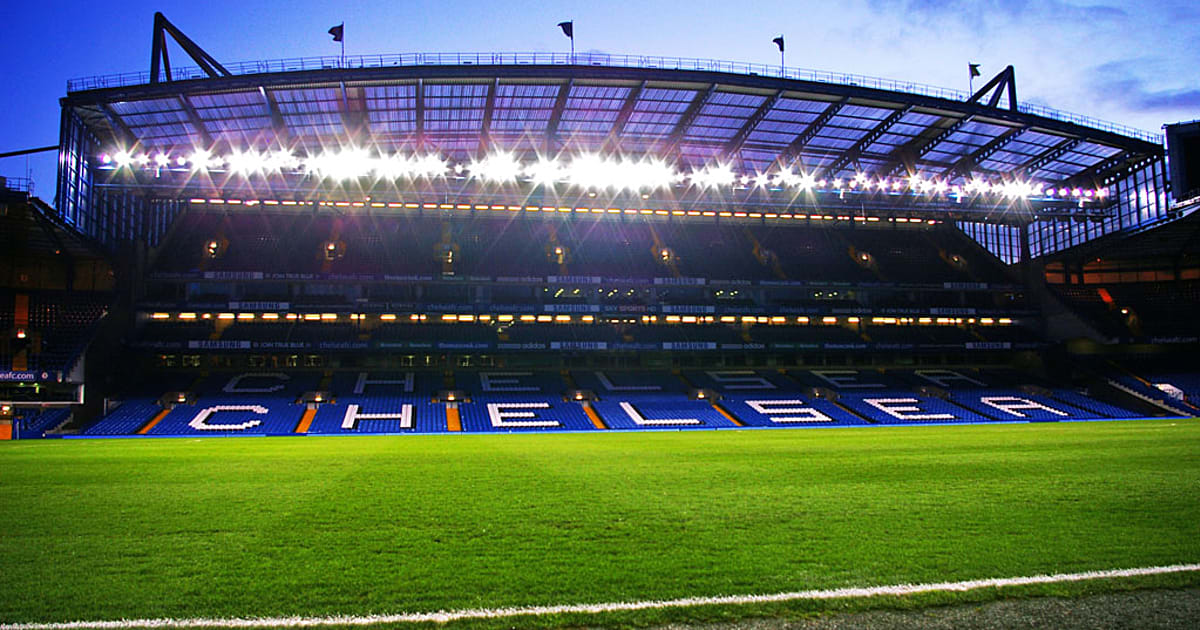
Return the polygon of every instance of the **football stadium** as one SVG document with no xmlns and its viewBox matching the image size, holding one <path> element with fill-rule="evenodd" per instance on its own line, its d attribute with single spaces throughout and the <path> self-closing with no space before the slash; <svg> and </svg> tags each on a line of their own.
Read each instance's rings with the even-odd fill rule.
<svg viewBox="0 0 1200 630">
<path fill-rule="evenodd" d="M 0 629 L 347 626 L 592 627 L 739 622 L 1059 597 L 1078 602 L 1133 591 L 1194 593 L 1200 582 L 1200 326 L 1200 121 L 1167 125 L 1163 136 L 1019 101 L 1012 65 L 969 94 L 901 81 L 726 61 L 585 53 L 408 53 L 222 64 L 159 13 L 150 71 L 71 80 L 62 99 L 57 186 L 52 205 L 11 177 L 0 192 L 3 289 L 0 293 Z"/>
</svg>

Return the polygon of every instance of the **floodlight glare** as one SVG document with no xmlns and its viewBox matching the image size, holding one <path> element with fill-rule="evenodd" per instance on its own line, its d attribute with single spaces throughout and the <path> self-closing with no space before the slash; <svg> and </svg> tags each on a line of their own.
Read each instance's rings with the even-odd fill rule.
<svg viewBox="0 0 1200 630">
<path fill-rule="evenodd" d="M 522 169 L 520 164 L 511 153 L 495 153 L 470 164 L 469 171 L 473 178 L 494 182 L 508 182 L 516 180 Z"/>
<path fill-rule="evenodd" d="M 193 150 L 192 154 L 188 158 L 188 162 L 190 163 L 193 170 L 206 170 L 220 166 L 222 161 L 214 157 L 210 151 L 198 148 Z"/>
<path fill-rule="evenodd" d="M 689 176 L 689 178 L 692 184 L 703 188 L 712 188 L 728 186 L 732 185 L 735 179 L 735 175 L 729 165 L 717 164 L 693 171 Z"/>
<path fill-rule="evenodd" d="M 278 172 L 294 170 L 300 166 L 300 160 L 289 151 L 280 150 L 273 152 L 263 158 L 265 170 Z"/>
<path fill-rule="evenodd" d="M 555 160 L 543 158 L 525 168 L 525 173 L 535 185 L 549 186 L 564 178 L 565 172 L 562 166 Z"/>
<path fill-rule="evenodd" d="M 265 160 L 263 156 L 255 151 L 251 150 L 243 152 L 236 151 L 231 153 L 227 156 L 226 161 L 230 170 L 235 173 L 247 176 L 262 172 L 265 166 Z"/>
<path fill-rule="evenodd" d="M 341 180 L 351 180 L 370 174 L 374 167 L 374 162 L 366 150 L 355 148 L 348 148 L 338 152 L 324 152 L 318 155 L 312 156 L 301 162 L 306 170 L 321 177 Z"/>
</svg>

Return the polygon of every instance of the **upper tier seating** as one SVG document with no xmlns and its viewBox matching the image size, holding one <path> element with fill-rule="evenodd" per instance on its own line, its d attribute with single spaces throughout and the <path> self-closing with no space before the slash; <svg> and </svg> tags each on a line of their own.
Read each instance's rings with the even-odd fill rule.
<svg viewBox="0 0 1200 630">
<path fill-rule="evenodd" d="M 98 321 L 107 311 L 110 295 L 86 292 L 56 292 L 34 292 L 28 294 L 28 324 L 22 327 L 26 336 L 22 344 L 26 353 L 26 369 L 34 371 L 57 371 L 70 369 L 90 341 Z M 0 331 L 6 334 L 12 332 L 16 324 L 14 294 L 5 292 L 0 302 Z M 0 369 L 9 369 L 16 354 L 22 348 L 6 343 L 7 353 L 0 349 Z"/>
<path fill-rule="evenodd" d="M 714 279 L 925 283 L 985 281 L 1007 282 L 999 263 L 967 246 L 950 229 L 881 229 L 667 222 L 572 216 L 552 219 L 504 214 L 429 216 L 358 214 L 228 214 L 192 212 L 183 215 L 169 242 L 160 249 L 154 270 L 160 272 L 251 272 L 309 274 L 367 274 L 435 276 L 447 271 L 457 276 L 596 276 L 608 278 L 699 277 Z M 864 267 L 851 254 L 868 251 L 875 261 Z M 954 252 L 965 261 L 961 269 L 950 263 L 947 256 Z M 218 242 L 218 257 L 212 258 L 207 251 L 209 242 Z M 324 247 L 333 242 L 336 254 L 327 258 Z"/>
</svg>

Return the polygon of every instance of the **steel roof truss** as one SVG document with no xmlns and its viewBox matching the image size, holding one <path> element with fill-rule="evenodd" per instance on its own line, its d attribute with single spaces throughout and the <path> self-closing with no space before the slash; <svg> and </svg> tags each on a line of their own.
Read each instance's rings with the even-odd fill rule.
<svg viewBox="0 0 1200 630">
<path fill-rule="evenodd" d="M 547 153 L 551 154 L 555 152 L 558 141 L 558 126 L 568 101 L 569 96 L 573 83 L 573 79 L 569 79 L 560 86 L 553 109 L 547 122 L 546 133 L 546 149 Z"/>
<path fill-rule="evenodd" d="M 1082 138 L 1068 138 L 1046 151 L 1040 154 L 1032 160 L 1012 171 L 1014 174 L 1019 171 L 1024 173 L 1024 178 L 1028 179 L 1032 174 L 1051 164 L 1058 159 L 1072 150 L 1085 140 Z"/>
<path fill-rule="evenodd" d="M 498 90 L 499 78 L 496 78 L 490 83 L 485 102 L 485 106 L 482 120 L 478 153 L 481 155 L 485 155 L 491 147 L 491 137 L 490 130 L 495 108 L 495 103 Z"/>
<path fill-rule="evenodd" d="M 180 94 L 177 98 L 182 108 L 199 137 L 203 145 L 207 148 L 211 149 L 214 145 L 211 137 L 194 107 L 186 96 Z"/>
<path fill-rule="evenodd" d="M 717 83 L 712 83 L 704 92 L 698 92 L 681 116 L 668 137 L 666 152 L 667 156 L 676 152 L 680 143 L 705 104 L 717 88 Z"/>
<path fill-rule="evenodd" d="M 822 113 L 806 127 L 804 131 L 799 134 L 779 156 L 779 164 L 790 166 L 799 156 L 801 151 L 837 114 L 849 101 L 848 96 L 837 101 L 830 103 Z"/>
<path fill-rule="evenodd" d="M 615 120 L 611 129 L 602 146 L 605 151 L 612 151 L 618 144 L 624 129 L 635 109 L 637 103 L 647 84 L 646 80 L 642 82 L 630 90 Z"/>
<path fill-rule="evenodd" d="M 739 152 L 751 133 L 772 109 L 783 95 L 785 90 L 779 90 L 761 104 L 748 118 L 735 135 L 726 144 L 723 152 L 725 156 L 731 156 Z"/>
<path fill-rule="evenodd" d="M 942 142 L 973 120 L 973 116 L 968 115 L 956 121 L 931 138 L 923 139 L 920 135 L 912 141 L 894 151 L 887 164 L 879 172 L 882 176 L 889 177 L 898 176 L 915 170 L 918 161 Z"/>
<path fill-rule="evenodd" d="M 943 171 L 942 178 L 952 178 L 959 175 L 966 177 L 976 167 L 991 157 L 1018 138 L 1028 127 L 1023 126 L 1012 129 L 996 137 L 975 151 L 963 157 L 956 163 Z"/>
<path fill-rule="evenodd" d="M 865 149 L 877 141 L 891 129 L 907 114 L 912 110 L 913 106 L 909 105 L 895 111 L 879 123 L 860 139 L 850 148 L 844 152 L 833 162 L 823 169 L 824 173 L 830 176 L 836 176 L 837 172 L 851 164 L 856 164 Z"/>
</svg>

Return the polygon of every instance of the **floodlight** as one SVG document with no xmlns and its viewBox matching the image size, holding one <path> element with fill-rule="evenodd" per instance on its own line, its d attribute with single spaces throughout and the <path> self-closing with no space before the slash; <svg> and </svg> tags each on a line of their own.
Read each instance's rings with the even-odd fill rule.
<svg viewBox="0 0 1200 630">
<path fill-rule="evenodd" d="M 431 178 L 437 176 L 444 176 L 447 168 L 447 163 L 440 156 L 434 155 L 427 155 L 417 158 L 413 158 L 414 172 L 424 177 Z"/>
<path fill-rule="evenodd" d="M 305 170 L 322 177 L 340 180 L 349 180 L 364 176 L 370 173 L 374 167 L 374 162 L 366 150 L 355 148 L 348 148 L 336 153 L 330 152 L 323 152 L 318 155 L 310 156 L 301 162 Z"/>
<path fill-rule="evenodd" d="M 525 168 L 525 173 L 535 185 L 550 186 L 564 177 L 564 168 L 555 160 L 543 158 Z"/>
<path fill-rule="evenodd" d="M 219 166 L 221 162 L 219 159 L 215 159 L 210 151 L 203 149 L 195 149 L 188 159 L 194 170 L 206 170 L 215 166 Z"/>
<path fill-rule="evenodd" d="M 585 154 L 574 157 L 564 170 L 567 181 L 573 185 L 584 188 L 607 188 L 613 185 L 619 178 L 608 160 L 596 154 Z"/>
<path fill-rule="evenodd" d="M 264 156 L 264 168 L 269 171 L 274 171 L 278 172 L 286 170 L 293 170 L 299 167 L 301 161 L 289 151 L 281 150 L 276 151 Z"/>
<path fill-rule="evenodd" d="M 706 188 L 714 188 L 732 185 L 736 177 L 728 164 L 716 164 L 700 169 L 694 170 L 689 176 L 690 181 L 694 185 Z"/>
<path fill-rule="evenodd" d="M 244 152 L 238 151 L 233 152 L 228 155 L 226 160 L 230 171 L 247 176 L 263 171 L 265 166 L 265 161 L 264 156 L 254 150 Z"/>
<path fill-rule="evenodd" d="M 516 180 L 522 169 L 520 164 L 511 153 L 495 153 L 470 164 L 469 169 L 471 177 L 494 182 L 508 182 Z"/>
</svg>

